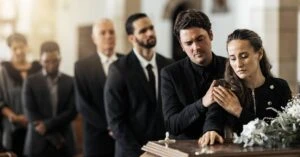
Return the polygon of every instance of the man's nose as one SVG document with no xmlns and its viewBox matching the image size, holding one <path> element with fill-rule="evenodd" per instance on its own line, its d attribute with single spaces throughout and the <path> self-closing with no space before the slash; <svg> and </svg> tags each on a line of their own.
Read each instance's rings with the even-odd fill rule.
<svg viewBox="0 0 300 157">
<path fill-rule="evenodd" d="M 17 49 L 16 50 L 17 55 L 18 54 L 22 54 L 22 50 L 23 49 L 19 48 Z"/>
<path fill-rule="evenodd" d="M 196 42 L 194 42 L 193 45 L 192 45 L 194 50 L 196 51 L 200 48 L 200 44 Z"/>
<path fill-rule="evenodd" d="M 147 32 L 148 37 L 149 36 L 153 36 L 155 33 L 154 29 L 148 29 Z"/>
</svg>

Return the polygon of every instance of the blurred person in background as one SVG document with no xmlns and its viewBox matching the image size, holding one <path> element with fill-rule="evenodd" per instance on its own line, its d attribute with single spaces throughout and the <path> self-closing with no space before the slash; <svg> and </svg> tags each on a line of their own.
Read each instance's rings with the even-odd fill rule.
<svg viewBox="0 0 300 157">
<path fill-rule="evenodd" d="M 32 75 L 25 80 L 23 90 L 24 106 L 25 114 L 29 122 L 25 143 L 24 154 L 29 157 L 73 157 L 74 153 L 75 153 L 74 138 L 70 122 L 75 118 L 77 113 L 76 111 L 75 104 L 73 78 L 59 71 L 59 67 L 61 59 L 59 46 L 56 42 L 48 41 L 42 44 L 40 53 L 40 60 L 42 67 L 42 71 Z"/>
<path fill-rule="evenodd" d="M 114 156 L 114 140 L 107 124 L 105 114 L 103 94 L 104 85 L 106 81 L 109 67 L 112 63 L 118 59 L 121 55 L 115 52 L 116 36 L 114 27 L 113 22 L 109 19 L 104 18 L 94 23 L 92 33 L 92 37 L 93 41 L 96 46 L 97 51 L 91 55 L 76 62 L 75 67 L 75 74 L 76 96 L 76 103 L 78 112 L 82 114 L 83 120 L 83 131 L 84 135 L 83 152 L 85 157 L 110 157 Z"/>
<path fill-rule="evenodd" d="M 41 70 L 41 67 L 38 61 L 29 62 L 26 57 L 28 50 L 28 44 L 26 39 L 24 35 L 18 33 L 14 33 L 7 38 L 7 44 L 10 50 L 11 54 L 11 61 L 2 61 L 0 68 L 0 107 L 3 118 L 1 119 L 2 123 L 3 131 L 2 142 L 3 146 L 7 149 L 15 152 L 20 157 L 21 157 L 23 153 L 24 141 L 26 133 L 28 120 L 24 115 L 23 109 L 23 105 L 21 99 L 21 94 L 23 82 L 28 76 Z"/>
</svg>

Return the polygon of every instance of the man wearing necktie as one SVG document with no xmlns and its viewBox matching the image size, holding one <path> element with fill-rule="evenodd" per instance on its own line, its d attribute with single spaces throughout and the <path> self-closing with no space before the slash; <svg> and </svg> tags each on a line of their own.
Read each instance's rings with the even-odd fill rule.
<svg viewBox="0 0 300 157">
<path fill-rule="evenodd" d="M 93 26 L 92 37 L 94 43 L 98 51 L 93 54 L 76 62 L 75 67 L 76 103 L 78 112 L 82 114 L 83 120 L 83 133 L 84 138 L 83 149 L 84 157 L 110 157 L 114 156 L 114 140 L 111 134 L 108 126 L 105 114 L 103 95 L 103 91 L 105 82 L 107 78 L 108 71 L 110 64 L 117 60 L 122 55 L 115 53 L 115 41 L 116 43 L 115 31 L 113 23 L 110 19 L 102 19 L 96 22 Z"/>
<path fill-rule="evenodd" d="M 104 92 L 105 106 L 107 116 L 108 124 L 112 131 L 116 141 L 116 151 L 115 157 L 136 157 L 142 154 L 141 148 L 148 140 L 157 140 L 163 138 L 165 133 L 164 123 L 161 108 L 161 99 L 159 95 L 160 81 L 159 73 L 162 68 L 171 63 L 171 60 L 167 59 L 159 54 L 155 52 L 154 48 L 156 44 L 156 37 L 154 27 L 150 19 L 143 13 L 137 13 L 128 17 L 126 24 L 126 31 L 129 39 L 134 49 L 126 56 L 113 63 L 110 67 L 110 69 Z"/>
</svg>

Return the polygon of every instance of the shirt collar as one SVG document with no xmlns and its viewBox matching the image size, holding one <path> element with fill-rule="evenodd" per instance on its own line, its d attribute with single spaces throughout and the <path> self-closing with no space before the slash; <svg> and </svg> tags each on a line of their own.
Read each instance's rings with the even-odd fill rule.
<svg viewBox="0 0 300 157">
<path fill-rule="evenodd" d="M 216 66 L 216 55 L 215 57 L 214 53 L 212 53 L 212 59 L 211 63 L 210 63 L 206 66 L 201 66 L 196 64 L 191 61 L 190 61 L 192 65 L 192 67 L 194 70 L 200 74 L 202 74 L 204 72 L 209 72 L 209 73 L 214 71 L 214 69 Z"/>
<path fill-rule="evenodd" d="M 155 60 L 156 56 L 156 54 L 154 51 L 152 59 L 149 61 L 145 59 L 145 58 L 140 55 L 136 49 L 133 49 L 134 52 L 137 57 L 143 68 L 147 68 L 145 67 L 149 64 L 151 64 L 153 68 L 157 68 L 156 62 L 156 58 Z"/>
<path fill-rule="evenodd" d="M 101 52 L 99 52 L 97 53 L 100 58 L 102 64 L 107 62 L 109 59 L 109 61 L 112 60 L 116 60 L 117 58 L 116 53 L 112 53 L 114 54 L 110 57 L 109 57 L 105 55 Z"/>
<path fill-rule="evenodd" d="M 49 77 L 46 71 L 44 70 L 46 69 L 42 69 L 42 73 L 44 77 L 45 76 L 47 79 Z M 61 72 L 58 72 L 57 76 L 54 78 L 55 83 L 61 75 Z"/>
</svg>

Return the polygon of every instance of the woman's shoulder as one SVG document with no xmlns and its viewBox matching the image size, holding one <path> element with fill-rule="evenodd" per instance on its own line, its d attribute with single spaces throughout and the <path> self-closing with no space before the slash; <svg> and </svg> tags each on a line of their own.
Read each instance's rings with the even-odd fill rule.
<svg viewBox="0 0 300 157">
<path fill-rule="evenodd" d="M 281 78 L 280 78 L 270 77 L 272 78 L 268 78 L 268 88 L 272 90 L 270 91 L 274 91 L 274 92 L 279 94 L 281 98 L 282 97 L 285 97 L 290 98 L 291 96 L 291 90 L 289 86 L 287 81 Z"/>
<path fill-rule="evenodd" d="M 267 79 L 270 80 L 267 82 L 271 82 L 270 83 L 278 86 L 285 87 L 287 86 L 288 88 L 288 84 L 287 81 L 281 78 L 280 78 L 271 77 Z"/>
</svg>

